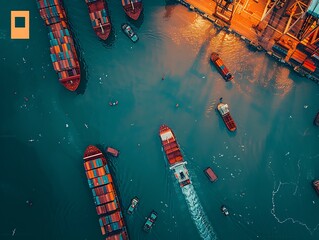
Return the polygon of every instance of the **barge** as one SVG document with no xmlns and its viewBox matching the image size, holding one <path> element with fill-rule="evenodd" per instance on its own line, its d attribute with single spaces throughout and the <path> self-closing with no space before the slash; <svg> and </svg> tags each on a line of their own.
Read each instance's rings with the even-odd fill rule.
<svg viewBox="0 0 319 240">
<path fill-rule="evenodd" d="M 102 235 L 106 235 L 106 240 L 127 240 L 129 239 L 120 205 L 112 178 L 111 174 L 108 167 L 107 160 L 100 150 L 96 146 L 89 145 L 85 151 L 83 159 L 85 172 L 88 180 L 88 184 L 92 192 L 94 201 L 96 208 L 97 213 L 99 217 L 99 222 L 102 234 Z"/>
<path fill-rule="evenodd" d="M 61 0 L 37 0 L 37 4 L 41 17 L 44 21 L 49 30 L 50 50 L 50 55 L 54 70 L 58 73 L 59 80 L 64 87 L 71 91 L 75 91 L 78 87 L 80 83 L 80 64 L 77 55 L 73 39 L 69 28 L 65 11 Z"/>
<path fill-rule="evenodd" d="M 220 103 L 217 105 L 217 109 L 220 114 L 221 115 L 224 122 L 229 131 L 233 132 L 234 131 L 237 129 L 236 123 L 235 122 L 230 114 L 228 106 L 228 104 Z"/>
<path fill-rule="evenodd" d="M 107 147 L 106 152 L 110 154 L 115 157 L 118 157 L 119 153 L 119 151 L 113 148 L 109 147 Z"/>
<path fill-rule="evenodd" d="M 111 31 L 111 27 L 110 16 L 109 18 L 107 3 L 103 0 L 85 0 L 85 1 L 87 5 L 91 22 L 93 28 L 96 34 L 100 39 L 105 40 L 109 37 Z"/>
<path fill-rule="evenodd" d="M 170 170 L 173 170 L 174 174 L 180 185 L 180 188 L 192 183 L 191 182 L 189 176 L 188 170 L 185 166 L 187 163 L 183 158 L 180 148 L 176 140 L 175 136 L 173 132 L 168 126 L 164 125 L 162 125 L 159 130 L 159 133 L 163 148 L 170 166 Z"/>
<path fill-rule="evenodd" d="M 220 73 L 226 81 L 231 81 L 233 78 L 232 74 L 230 72 L 226 66 L 225 66 L 223 62 L 220 58 L 218 53 L 214 52 L 211 55 L 210 59 L 214 64 Z"/>
<path fill-rule="evenodd" d="M 314 120 L 314 125 L 319 126 L 319 112 L 318 112 Z"/>
<path fill-rule="evenodd" d="M 217 176 L 210 167 L 207 167 L 204 171 L 204 172 L 208 178 L 211 182 L 215 182 L 218 178 Z"/>
<path fill-rule="evenodd" d="M 134 20 L 137 20 L 139 17 L 141 13 L 143 8 L 142 1 L 143 0 L 122 0 L 122 5 L 125 12 L 127 16 Z"/>
<path fill-rule="evenodd" d="M 313 186 L 317 193 L 319 194 L 319 180 L 314 180 L 312 183 Z"/>
</svg>

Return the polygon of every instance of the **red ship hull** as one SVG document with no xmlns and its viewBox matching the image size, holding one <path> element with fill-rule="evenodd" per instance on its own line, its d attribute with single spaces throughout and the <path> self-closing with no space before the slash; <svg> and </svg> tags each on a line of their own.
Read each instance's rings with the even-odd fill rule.
<svg viewBox="0 0 319 240">
<path fill-rule="evenodd" d="M 177 163 L 182 162 L 184 161 L 179 146 L 177 142 L 174 134 L 171 129 L 167 126 L 166 125 L 162 125 L 160 128 L 159 132 L 160 136 L 161 134 L 165 134 L 167 132 L 171 132 L 171 133 L 173 137 L 168 139 L 169 140 L 162 140 L 162 145 L 169 163 L 171 165 L 173 165 Z"/>
<path fill-rule="evenodd" d="M 66 14 L 63 6 L 61 0 L 46 1 L 42 0 L 38 0 L 37 3 L 41 18 L 43 19 L 49 30 L 50 46 L 50 55 L 54 70 L 58 73 L 59 80 L 64 87 L 71 91 L 75 91 L 78 87 L 80 83 L 80 66 L 73 40 L 67 21 Z"/>
<path fill-rule="evenodd" d="M 211 55 L 210 59 L 214 64 L 220 73 L 226 81 L 230 81 L 234 78 L 233 77 L 228 69 L 224 64 L 222 60 L 219 58 L 219 54 L 218 54 L 214 52 Z"/>
<path fill-rule="evenodd" d="M 142 11 L 143 7 L 142 2 L 131 2 L 126 0 L 122 0 L 122 5 L 125 12 L 131 19 L 136 20 L 138 19 Z"/>
<path fill-rule="evenodd" d="M 92 2 L 88 2 L 86 1 L 88 7 L 90 19 L 92 24 L 92 26 L 96 34 L 100 39 L 105 40 L 109 37 L 111 30 L 111 25 L 110 18 L 108 15 L 108 8 L 106 3 L 105 0 L 99 0 Z"/>
<path fill-rule="evenodd" d="M 229 112 L 224 114 L 219 110 L 219 106 L 222 105 L 223 105 L 223 103 L 219 103 L 217 106 L 217 109 L 223 120 L 226 126 L 229 131 L 234 132 L 237 128 L 236 124 L 234 120 L 230 114 Z"/>
<path fill-rule="evenodd" d="M 109 168 L 107 162 L 107 160 L 100 150 L 96 146 L 89 145 L 85 151 L 83 159 L 85 172 L 87 177 L 89 186 L 92 191 L 93 196 L 96 207 L 97 214 L 99 215 L 99 221 L 102 234 L 107 236 L 106 240 L 128 240 L 128 234 L 126 229 L 124 220 L 117 195 Z"/>
</svg>

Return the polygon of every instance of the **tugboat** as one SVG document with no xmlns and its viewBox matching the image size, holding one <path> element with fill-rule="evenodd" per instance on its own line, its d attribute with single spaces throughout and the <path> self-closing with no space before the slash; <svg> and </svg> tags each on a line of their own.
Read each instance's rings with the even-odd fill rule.
<svg viewBox="0 0 319 240">
<path fill-rule="evenodd" d="M 131 201 L 131 203 L 127 211 L 127 212 L 130 216 L 134 211 L 136 208 L 139 201 L 138 197 L 134 197 Z"/>
<path fill-rule="evenodd" d="M 135 33 L 130 25 L 126 23 L 125 23 L 121 25 L 121 27 L 123 31 L 134 43 L 138 41 L 139 38 L 138 37 Z"/>
<path fill-rule="evenodd" d="M 211 60 L 215 65 L 223 77 L 226 81 L 231 81 L 233 78 L 232 74 L 230 73 L 228 69 L 224 64 L 222 60 L 220 58 L 218 53 L 213 52 L 210 58 Z"/>
<path fill-rule="evenodd" d="M 221 210 L 225 216 L 228 216 L 229 214 L 228 210 L 225 205 L 222 205 L 221 208 Z"/>
<path fill-rule="evenodd" d="M 142 1 L 143 0 L 122 0 L 122 5 L 125 12 L 131 19 L 136 20 L 138 19 L 141 13 L 143 8 Z"/>
<path fill-rule="evenodd" d="M 168 126 L 164 125 L 162 125 L 159 130 L 159 134 L 162 142 L 163 149 L 165 152 L 168 161 L 170 165 L 170 169 L 173 170 L 174 174 L 180 185 L 180 188 L 192 183 L 191 182 L 189 176 L 188 171 L 185 166 L 187 163 L 183 158 L 180 148 L 176 140 L 175 136 L 173 132 Z"/>
<path fill-rule="evenodd" d="M 319 180 L 314 180 L 312 183 L 313 186 L 317 193 L 319 194 Z"/>
<path fill-rule="evenodd" d="M 230 114 L 229 110 L 228 105 L 221 102 L 217 105 L 217 109 L 222 117 L 225 124 L 229 131 L 235 131 L 237 128 L 236 124 L 233 119 L 231 115 Z"/>
<path fill-rule="evenodd" d="M 87 4 L 91 21 L 92 26 L 95 32 L 100 39 L 105 40 L 108 38 L 111 30 L 111 26 L 107 5 L 105 1 L 106 0 L 85 0 L 86 4 Z"/>
<path fill-rule="evenodd" d="M 144 225 L 143 230 L 146 232 L 150 232 L 151 229 L 155 223 L 158 214 L 153 209 L 152 212 L 151 212 L 149 217 L 147 219 Z"/>
<path fill-rule="evenodd" d="M 319 126 L 319 112 L 318 112 L 314 120 L 314 125 Z"/>
</svg>

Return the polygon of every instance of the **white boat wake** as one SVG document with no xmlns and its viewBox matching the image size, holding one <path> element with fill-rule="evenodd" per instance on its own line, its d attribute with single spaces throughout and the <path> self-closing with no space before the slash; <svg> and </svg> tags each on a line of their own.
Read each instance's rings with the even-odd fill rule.
<svg viewBox="0 0 319 240">
<path fill-rule="evenodd" d="M 193 186 L 193 185 L 190 184 L 182 188 L 182 191 L 185 197 L 190 213 L 199 232 L 202 239 L 209 240 L 216 240 L 217 238 L 215 233 L 205 214 L 198 197 Z"/>
</svg>

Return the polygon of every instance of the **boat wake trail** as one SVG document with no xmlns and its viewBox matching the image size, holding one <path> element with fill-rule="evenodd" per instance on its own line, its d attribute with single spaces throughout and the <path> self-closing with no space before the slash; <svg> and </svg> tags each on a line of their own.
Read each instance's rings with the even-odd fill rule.
<svg viewBox="0 0 319 240">
<path fill-rule="evenodd" d="M 199 199 L 193 186 L 193 185 L 190 184 L 182 188 L 182 191 L 184 195 L 190 212 L 196 226 L 199 232 L 202 239 L 209 240 L 216 240 L 217 238 L 212 227 L 209 222 L 200 203 Z"/>
</svg>

